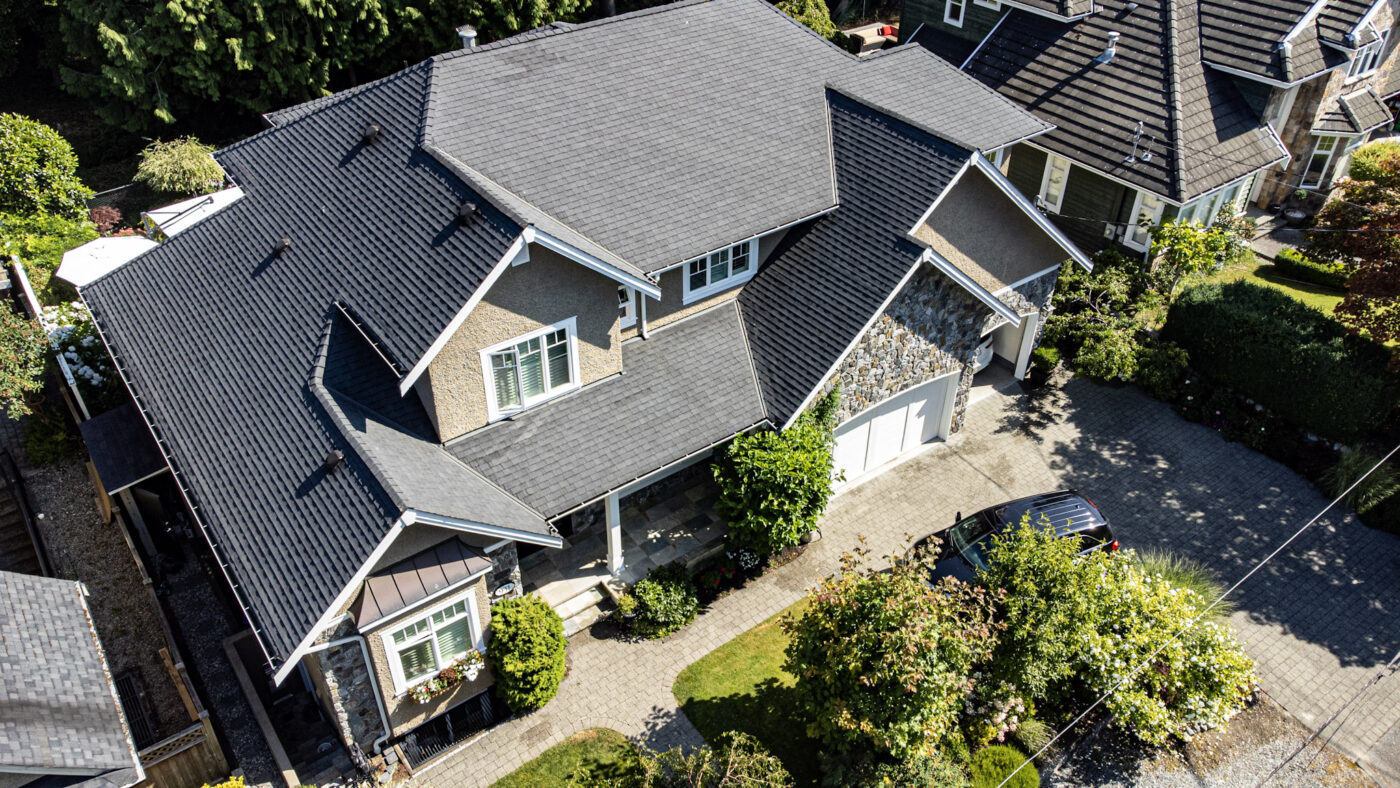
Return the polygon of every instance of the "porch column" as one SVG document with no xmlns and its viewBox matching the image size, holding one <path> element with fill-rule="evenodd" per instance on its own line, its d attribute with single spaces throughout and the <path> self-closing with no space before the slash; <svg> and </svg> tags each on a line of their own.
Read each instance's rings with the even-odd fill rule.
<svg viewBox="0 0 1400 788">
<path fill-rule="evenodd" d="M 1022 324 L 1022 335 L 1014 375 L 1017 380 L 1023 380 L 1027 374 L 1031 355 L 1034 349 L 1036 337 L 1039 329 L 1040 313 L 1036 312 L 1023 317 Z"/>
<path fill-rule="evenodd" d="M 620 497 L 616 492 L 607 496 L 606 501 L 606 518 L 608 557 L 607 566 L 610 573 L 616 575 L 623 569 L 624 563 L 622 544 L 622 536 L 620 514 Z"/>
</svg>

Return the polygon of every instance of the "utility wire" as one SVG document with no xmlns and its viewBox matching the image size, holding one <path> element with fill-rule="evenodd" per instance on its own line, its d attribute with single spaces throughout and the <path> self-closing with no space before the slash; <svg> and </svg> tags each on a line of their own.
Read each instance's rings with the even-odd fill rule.
<svg viewBox="0 0 1400 788">
<path fill-rule="evenodd" d="M 1273 559 L 1347 496 L 1359 485 L 1400 450 L 1399 443 L 1381 459 L 1293 534 L 1247 572 L 1237 581 L 1222 593 L 1195 617 L 1176 632 L 1130 671 L 1127 675 L 1114 685 L 1071 721 L 1049 741 L 1012 771 L 996 788 L 1004 788 L 1018 772 L 1042 754 L 1086 717 L 1095 709 L 1136 676 L 1165 649 L 1193 627 L 1205 616 Z"/>
<path fill-rule="evenodd" d="M 1267 775 L 1256 784 L 1256 788 L 1260 788 L 1283 769 L 1321 735 L 1323 731 L 1345 711 L 1354 704 L 1369 690 L 1382 679 L 1400 669 L 1400 651 L 1376 674 L 1364 685 L 1305 741 L 1282 761 Z M 1330 744 L 1332 738 L 1341 728 L 1347 720 L 1343 720 L 1342 724 L 1337 726 L 1324 745 Z"/>
</svg>

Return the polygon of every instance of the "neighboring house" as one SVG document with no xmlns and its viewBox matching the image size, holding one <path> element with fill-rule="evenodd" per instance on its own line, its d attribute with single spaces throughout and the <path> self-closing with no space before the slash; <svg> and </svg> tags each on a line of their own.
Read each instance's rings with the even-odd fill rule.
<svg viewBox="0 0 1400 788">
<path fill-rule="evenodd" d="M 900 31 L 1058 128 L 995 157 L 1019 189 L 1037 199 L 1075 241 L 1088 248 L 1115 242 L 1142 252 L 1150 242 L 1144 225 L 1178 217 L 1207 223 L 1224 208 L 1240 213 L 1251 199 L 1262 206 L 1275 205 L 1297 188 L 1326 190 L 1346 166 L 1348 154 L 1373 131 L 1392 122 L 1381 97 L 1400 91 L 1400 84 L 1384 87 L 1393 61 L 1391 0 L 1287 0 L 1262 4 L 1240 0 L 1155 0 L 1070 3 L 974 0 L 906 0 Z"/>
<path fill-rule="evenodd" d="M 346 742 L 374 752 L 396 743 L 412 767 L 497 719 L 489 668 L 427 703 L 414 700 L 409 690 L 487 640 L 491 604 L 539 581 L 520 574 L 519 551 L 561 548 L 596 516 L 607 531 L 592 560 L 603 578 L 625 567 L 618 499 L 662 480 L 746 429 L 785 428 L 825 389 L 842 385 L 837 461 L 852 480 L 959 428 L 975 371 L 997 355 L 1005 374 L 1023 374 L 1063 260 L 1088 261 L 982 155 L 1050 128 L 919 47 L 900 47 L 857 60 L 759 0 L 688 2 L 582 25 L 555 25 L 502 42 L 437 57 L 384 79 L 272 115 L 273 128 L 215 154 L 240 192 L 139 257 L 80 285 L 105 341 L 280 682 L 300 671 L 340 723 Z"/>
<path fill-rule="evenodd" d="M 127 788 L 145 779 L 99 639 L 91 621 L 82 583 L 0 571 L 0 788 L 78 788 Z"/>
</svg>

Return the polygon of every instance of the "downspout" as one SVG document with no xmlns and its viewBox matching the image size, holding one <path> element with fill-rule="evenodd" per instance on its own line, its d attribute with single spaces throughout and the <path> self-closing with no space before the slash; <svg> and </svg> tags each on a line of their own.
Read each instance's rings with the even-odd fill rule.
<svg viewBox="0 0 1400 788">
<path fill-rule="evenodd" d="M 646 309 L 647 297 L 645 293 L 638 292 L 640 307 L 638 318 L 638 326 L 639 336 L 644 340 L 649 339 L 647 321 L 647 313 Z"/>
<path fill-rule="evenodd" d="M 374 667 L 364 635 L 358 633 L 348 637 L 309 647 L 305 654 L 316 653 L 330 648 L 355 642 L 359 644 L 366 669 L 375 698 L 384 734 L 372 742 L 372 749 L 376 755 L 381 752 L 383 745 L 392 735 L 389 719 L 375 674 Z"/>
</svg>

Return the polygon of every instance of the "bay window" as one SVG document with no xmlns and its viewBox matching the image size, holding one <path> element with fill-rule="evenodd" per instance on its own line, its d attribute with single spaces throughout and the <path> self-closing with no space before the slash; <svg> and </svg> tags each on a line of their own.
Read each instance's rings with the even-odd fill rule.
<svg viewBox="0 0 1400 788">
<path fill-rule="evenodd" d="M 557 324 L 482 351 L 490 416 L 493 420 L 579 387 L 574 317 Z"/>
<path fill-rule="evenodd" d="M 1386 30 L 1378 35 L 1376 40 L 1357 50 L 1352 59 L 1348 69 L 1348 78 L 1359 77 L 1374 72 L 1380 65 L 1390 30 Z"/>
<path fill-rule="evenodd" d="M 483 645 L 475 599 L 470 595 L 443 605 L 420 617 L 383 634 L 383 641 L 393 679 L 396 694 L 406 692 L 415 685 L 432 677 L 439 671 L 466 655 L 472 649 L 481 649 Z"/>
<path fill-rule="evenodd" d="M 687 304 L 697 299 L 734 286 L 751 277 L 755 266 L 756 239 L 751 239 L 688 262 L 685 267 L 683 302 Z"/>
</svg>

